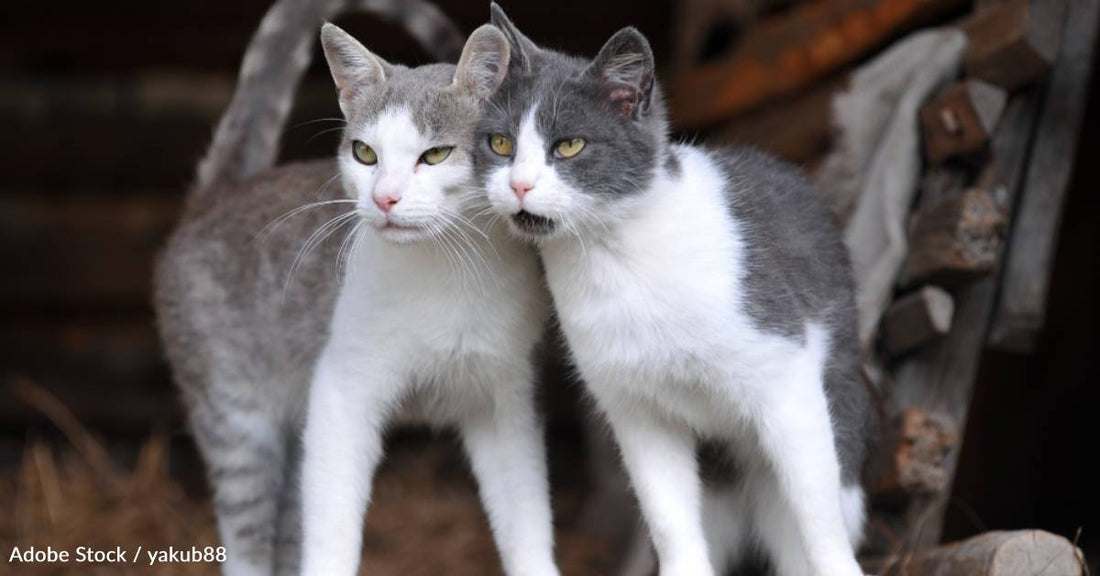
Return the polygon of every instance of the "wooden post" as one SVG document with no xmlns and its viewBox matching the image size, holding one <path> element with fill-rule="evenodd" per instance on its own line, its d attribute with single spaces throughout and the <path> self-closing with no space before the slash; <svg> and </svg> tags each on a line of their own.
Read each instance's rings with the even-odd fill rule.
<svg viewBox="0 0 1100 576">
<path fill-rule="evenodd" d="M 1088 91 L 1094 55 L 1099 7 L 1097 0 L 1072 0 L 1061 53 L 1053 71 L 1036 138 L 1035 151 L 1022 193 L 1020 209 L 1009 240 L 1003 285 L 990 335 L 990 344 L 997 349 L 1019 352 L 1032 351 L 1045 322 L 1046 303 L 1063 208 L 1077 157 L 1077 146 L 1089 97 Z"/>
</svg>

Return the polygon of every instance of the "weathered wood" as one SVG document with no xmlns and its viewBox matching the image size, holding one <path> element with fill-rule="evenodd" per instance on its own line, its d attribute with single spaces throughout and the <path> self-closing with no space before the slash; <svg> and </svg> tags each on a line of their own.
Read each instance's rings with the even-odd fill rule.
<svg viewBox="0 0 1100 576">
<path fill-rule="evenodd" d="M 911 247 L 902 276 L 902 285 L 910 286 L 923 282 L 954 286 L 992 272 L 995 268 L 1005 224 L 1005 217 L 990 192 L 977 188 L 973 188 L 927 206 L 921 206 L 913 216 L 910 235 Z"/>
<path fill-rule="evenodd" d="M 178 216 L 180 197 L 157 191 L 123 196 L 88 191 L 69 195 L 0 195 L 0 259 L 7 263 L 4 281 L 0 283 L 0 310 L 12 315 L 48 309 L 100 306 L 144 309 L 148 307 L 153 257 Z"/>
<path fill-rule="evenodd" d="M 988 142 L 1004 108 L 1007 98 L 1004 90 L 979 80 L 969 79 L 953 84 L 921 109 L 921 120 L 925 154 L 929 163 L 936 164 L 950 157 L 973 154 L 982 150 Z"/>
<path fill-rule="evenodd" d="M 1084 558 L 1080 550 L 1066 538 L 1040 530 L 1017 530 L 988 532 L 965 540 L 918 553 L 912 556 L 898 556 L 876 569 L 875 573 L 891 576 L 1037 576 L 1080 576 L 1084 570 Z"/>
<path fill-rule="evenodd" d="M 882 333 L 884 347 L 890 356 L 899 356 L 949 332 L 951 327 L 954 310 L 953 298 L 945 291 L 937 287 L 928 285 L 895 301 L 886 312 L 883 318 Z"/>
<path fill-rule="evenodd" d="M 6 186 L 27 189 L 153 187 L 182 191 L 193 179 L 196 161 L 209 142 L 215 124 L 228 99 L 233 77 L 195 74 L 140 74 L 112 80 L 67 79 L 46 81 L 27 78 L 9 79 L 0 84 L 0 147 L 6 151 L 1 164 Z M 283 138 L 281 157 L 297 159 L 330 155 L 338 133 L 312 137 L 328 128 L 341 126 L 340 122 L 304 122 L 340 116 L 329 80 L 305 82 L 297 95 L 294 112 Z"/>
<path fill-rule="evenodd" d="M 1008 2 L 983 7 L 964 27 L 970 39 L 964 64 L 967 74 L 1008 90 L 1013 90 L 1042 78 L 1054 61 L 1057 54 L 1066 0 L 1013 0 Z"/>
<path fill-rule="evenodd" d="M 996 278 L 986 276 L 954 292 L 955 308 L 953 328 L 944 338 L 930 343 L 904 359 L 897 367 L 892 388 L 891 404 L 898 411 L 914 407 L 950 418 L 957 430 L 965 430 L 974 383 L 985 341 L 996 293 Z M 976 184 L 997 191 L 998 205 L 1011 214 L 1020 188 L 1036 123 L 1039 92 L 1030 90 L 1011 99 L 991 144 L 991 160 L 989 168 Z M 910 548 L 925 548 L 939 543 L 950 489 L 941 493 L 916 501 L 901 515 L 898 537 Z M 950 485 L 955 475 L 961 440 L 951 450 L 945 460 Z"/>
<path fill-rule="evenodd" d="M 707 137 L 707 142 L 750 145 L 811 170 L 833 146 L 832 99 L 839 92 L 848 88 L 848 74 L 841 74 L 817 84 L 803 93 L 765 104 L 750 114 L 740 116 L 718 125 Z"/>
<path fill-rule="evenodd" d="M 990 344 L 997 349 L 1019 352 L 1032 351 L 1045 323 L 1047 296 L 1064 203 L 1070 186 L 1078 151 L 1077 147 L 1089 98 L 1088 90 L 1093 66 L 1099 7 L 1097 0 L 1072 0 L 1061 51 L 1051 76 L 1048 94 L 1040 117 L 1034 153 L 1026 179 L 1018 213 L 1010 235 L 1002 289 L 990 335 Z"/>
<path fill-rule="evenodd" d="M 961 8 L 966 2 L 958 0 L 837 0 L 828 2 L 808 2 L 798 5 L 783 15 L 755 26 L 739 42 L 738 48 L 726 58 L 684 70 L 669 87 L 673 122 L 681 129 L 699 128 L 722 118 L 734 116 L 772 98 L 796 91 L 866 54 L 889 39 L 935 17 Z"/>
<path fill-rule="evenodd" d="M 950 418 L 915 408 L 908 408 L 893 418 L 887 433 L 887 448 L 878 452 L 871 466 L 873 478 L 869 494 L 877 500 L 886 499 L 905 499 L 917 495 L 937 494 L 944 491 L 949 485 L 947 458 L 957 439 L 957 432 Z"/>
</svg>

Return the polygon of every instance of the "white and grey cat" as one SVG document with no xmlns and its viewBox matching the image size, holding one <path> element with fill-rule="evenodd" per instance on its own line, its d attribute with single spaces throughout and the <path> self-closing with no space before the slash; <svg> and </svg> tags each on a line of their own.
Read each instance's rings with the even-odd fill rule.
<svg viewBox="0 0 1100 576">
<path fill-rule="evenodd" d="M 472 224 L 480 204 L 473 192 L 472 137 L 482 104 L 504 77 L 510 49 L 501 33 L 488 25 L 471 34 L 457 66 L 440 64 L 410 69 L 384 62 L 333 25 L 323 27 L 322 39 L 347 121 L 336 159 L 271 167 L 296 83 L 305 69 L 317 25 L 344 7 L 379 4 L 374 0 L 364 2 L 279 0 L 266 16 L 245 57 L 238 90 L 217 131 L 179 225 L 159 258 L 156 274 L 156 305 L 163 340 L 212 484 L 220 534 L 229 556 L 222 570 L 229 576 L 297 575 L 304 575 L 351 576 L 357 570 L 364 513 L 386 426 L 399 420 L 457 426 L 467 448 L 507 574 L 556 575 L 542 432 L 535 408 L 532 355 L 549 310 L 534 251 L 504 233 Z M 446 31 L 430 34 L 415 5 L 394 3 L 396 13 L 423 35 L 445 39 Z M 343 243 L 316 241 L 337 232 L 348 232 Z M 312 203 L 327 188 L 342 198 Z M 334 267 L 345 260 L 346 276 L 338 279 Z"/>
<path fill-rule="evenodd" d="M 842 239 L 809 183 L 792 167 L 750 150 L 704 148 L 671 143 L 649 43 L 632 27 L 617 32 L 591 61 L 536 47 L 493 5 L 493 21 L 512 42 L 511 70 L 483 118 L 477 159 L 490 202 L 516 235 L 537 244 L 561 327 L 580 374 L 614 432 L 658 555 L 661 576 L 704 576 L 724 573 L 758 549 L 781 575 L 853 576 L 861 573 L 854 554 L 864 527 L 864 497 L 858 479 L 874 423 L 869 394 L 859 374 L 852 281 Z M 724 447 L 736 470 L 734 482 L 703 488 L 696 453 L 702 440 Z"/>
</svg>

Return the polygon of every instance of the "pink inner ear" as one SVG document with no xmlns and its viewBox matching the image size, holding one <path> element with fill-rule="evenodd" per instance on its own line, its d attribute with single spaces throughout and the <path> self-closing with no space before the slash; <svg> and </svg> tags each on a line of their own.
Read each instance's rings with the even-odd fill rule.
<svg viewBox="0 0 1100 576">
<path fill-rule="evenodd" d="M 636 103 L 636 91 L 631 87 L 619 85 L 611 88 L 609 95 L 611 102 L 617 105 L 622 113 L 629 115 L 633 113 Z"/>
</svg>

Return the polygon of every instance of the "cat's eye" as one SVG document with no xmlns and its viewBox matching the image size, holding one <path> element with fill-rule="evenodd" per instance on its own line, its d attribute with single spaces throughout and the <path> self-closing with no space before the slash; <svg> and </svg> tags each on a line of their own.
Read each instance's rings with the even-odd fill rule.
<svg viewBox="0 0 1100 576">
<path fill-rule="evenodd" d="M 421 161 L 429 165 L 436 165 L 448 158 L 453 149 L 453 146 L 441 146 L 431 148 L 423 153 L 421 157 Z"/>
<path fill-rule="evenodd" d="M 357 140 L 353 142 L 353 157 L 359 162 L 365 165 L 375 165 L 378 160 L 377 154 L 372 148 L 361 141 Z"/>
<path fill-rule="evenodd" d="M 503 134 L 499 133 L 490 134 L 489 143 L 493 152 L 501 156 L 511 156 L 514 150 L 514 146 L 511 140 Z"/>
<path fill-rule="evenodd" d="M 573 138 L 559 141 L 555 147 L 555 155 L 561 158 L 570 158 L 577 155 L 585 146 L 585 140 L 581 138 Z"/>
</svg>

